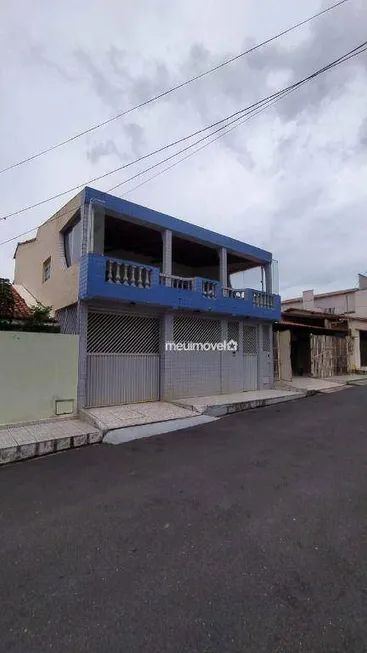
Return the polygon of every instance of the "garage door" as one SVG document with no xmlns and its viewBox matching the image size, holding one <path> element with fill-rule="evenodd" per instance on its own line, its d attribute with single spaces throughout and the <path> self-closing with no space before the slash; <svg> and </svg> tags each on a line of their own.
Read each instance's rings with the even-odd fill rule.
<svg viewBox="0 0 367 653">
<path fill-rule="evenodd" d="M 159 318 L 146 316 L 96 312 L 91 311 L 88 315 L 87 346 L 87 403 L 89 407 L 118 405 L 128 403 L 159 400 L 160 360 L 159 352 L 160 324 Z"/>
</svg>

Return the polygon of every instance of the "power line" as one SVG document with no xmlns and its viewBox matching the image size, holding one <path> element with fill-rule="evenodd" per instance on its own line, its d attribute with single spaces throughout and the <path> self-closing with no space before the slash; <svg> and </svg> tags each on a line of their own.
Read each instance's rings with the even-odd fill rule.
<svg viewBox="0 0 367 653">
<path fill-rule="evenodd" d="M 177 161 L 134 187 L 125 192 L 121 197 L 124 197 L 131 192 L 148 182 L 166 172 L 185 160 L 196 154 L 200 151 L 229 133 L 242 124 L 263 111 L 270 106 L 278 101 L 278 98 L 270 103 L 248 117 L 234 120 L 237 124 L 218 136 Z M 43 225 L 37 225 L 37 226 L 19 234 L 5 241 L 0 242 L 0 246 L 7 244 L 33 232 Z M 58 212 L 56 216 L 47 221 L 47 224 L 65 215 L 75 213 L 75 208 L 61 213 Z M 144 174 L 152 168 L 149 168 L 142 171 L 137 175 L 122 182 L 117 186 L 107 191 L 108 192 L 121 185 L 127 183 L 138 176 Z M 153 166 L 156 167 L 168 160 L 164 159 Z M 297 89 L 291 89 L 284 94 L 287 95 Z M 177 156 L 185 150 L 181 150 L 172 156 Z M 192 147 L 200 141 L 198 141 L 189 147 Z M 210 134 L 211 137 L 214 134 Z"/>
<path fill-rule="evenodd" d="M 325 72 L 331 68 L 343 63 L 352 57 L 363 52 L 362 48 L 366 45 L 367 41 L 364 42 L 310 75 L 252 104 L 214 123 L 166 145 L 137 159 L 96 177 L 75 186 L 50 197 L 1 217 L 0 220 L 5 220 L 9 218 L 20 214 L 26 211 L 40 206 L 51 201 L 109 176 L 147 158 L 185 141 L 218 125 L 228 121 L 235 116 L 241 116 L 245 113 L 283 94 L 289 90 L 295 88 Z M 207 138 L 229 125 L 225 125 L 203 138 Z M 164 162 L 176 155 L 163 160 Z M 146 170 L 153 169 L 154 165 Z M 113 190 L 120 185 L 112 187 Z M 130 179 L 135 179 L 135 175 Z"/>
<path fill-rule="evenodd" d="M 155 178 L 197 153 L 220 138 L 221 138 L 245 122 L 281 99 L 285 96 L 298 89 L 303 84 L 310 80 L 307 78 L 293 88 L 287 89 L 283 92 L 282 96 L 274 99 L 266 105 L 261 107 L 258 111 L 253 110 L 253 115 L 248 115 L 235 120 L 229 124 L 237 123 L 237 124 L 199 148 L 159 172 L 136 186 L 128 190 L 122 197 Z M 0 245 L 4 245 L 9 243 L 31 233 L 37 229 L 40 225 L 39 225 L 5 241 L 0 242 Z M 354 52 L 344 56 L 343 62 L 367 50 L 366 46 L 364 49 L 359 52 Z M 56 214 L 58 215 L 51 219 L 47 222 L 50 222 L 64 215 L 74 213 L 75 209 Z M 124 181 L 120 185 L 127 183 L 138 176 L 144 174 L 152 168 L 152 167 L 142 171 L 136 175 Z M 165 159 L 152 166 L 157 167 L 168 160 Z M 172 156 L 177 156 L 181 153 L 189 148 L 185 148 L 181 150 Z M 205 139 L 201 139 L 190 146 L 190 148 L 196 145 L 199 142 Z M 325 69 L 331 67 L 330 63 Z M 213 133 L 208 136 L 211 137 Z M 227 128 L 228 124 L 224 127 Z"/>
<path fill-rule="evenodd" d="M 268 44 L 319 17 L 347 2 L 349 0 L 342 0 L 332 5 L 302 21 L 301 21 L 264 41 L 242 52 L 210 69 L 191 78 L 157 95 L 130 108 L 71 137 L 36 153 L 30 156 L 0 170 L 0 174 L 20 166 L 44 155 L 78 139 L 79 138 L 131 113 L 136 110 L 148 105 L 186 86 L 191 83 L 200 79 L 222 68 Z"/>
<path fill-rule="evenodd" d="M 166 158 L 159 161 L 153 165 L 139 172 L 131 177 L 116 185 L 108 189 L 106 192 L 110 192 L 114 190 L 124 184 L 135 179 L 140 176 L 177 156 L 183 152 L 186 151 L 197 144 L 209 138 L 215 134 L 223 130 L 227 127 L 239 121 L 243 118 L 243 114 L 242 116 L 237 117 L 232 121 L 212 132 L 206 136 L 201 138 L 190 145 L 182 149 Z M 24 208 L 19 211 L 12 214 L 9 214 L 1 218 L 0 220 L 5 220 L 9 217 L 13 216 L 32 208 L 35 208 L 40 205 L 57 198 L 70 192 L 73 190 L 76 190 L 82 187 L 87 185 L 96 180 L 90 180 L 90 181 L 67 190 L 57 195 L 42 201 L 35 205 L 29 206 Z M 265 110 L 268 105 L 269 99 L 265 99 L 256 103 L 255 108 L 258 108 L 261 104 Z M 57 218 L 61 217 L 69 213 L 73 213 L 75 209 L 57 214 Z M 34 231 L 37 227 L 34 228 L 22 233 L 18 237 L 25 235 Z M 118 169 L 119 170 L 129 166 L 136 162 L 132 162 Z M 102 176 L 105 177 L 117 171 L 116 169 Z M 171 145 L 167 145 L 154 153 L 157 153 L 165 149 Z M 283 95 L 284 91 L 279 91 L 276 95 L 278 96 Z M 5 244 L 5 242 L 10 242 L 16 238 L 16 237 L 4 242 L 0 244 Z M 248 112 L 249 114 L 255 109 L 251 107 Z M 142 159 L 146 158 L 151 155 L 145 155 Z M 269 96 L 270 100 L 273 96 Z M 181 140 L 187 140 L 188 136 L 187 138 Z M 191 138 L 194 135 L 190 135 Z M 205 130 L 200 130 L 201 132 Z M 200 133 L 196 132 L 195 134 Z M 136 160 L 140 161 L 141 159 Z M 51 220 L 47 221 L 50 222 Z"/>
<path fill-rule="evenodd" d="M 241 118 L 241 120 L 235 125 L 207 143 L 206 143 L 192 152 L 191 152 L 152 176 L 133 187 L 127 190 L 121 197 L 124 197 L 130 193 L 136 190 L 150 181 L 158 177 L 162 174 L 168 171 L 182 162 L 191 157 L 195 155 L 219 139 L 224 137 L 235 129 L 243 124 L 263 111 L 270 106 L 271 106 L 284 97 L 283 95 L 282 98 L 278 98 L 274 100 L 268 105 L 262 108 L 255 112 L 251 115 L 245 118 Z M 290 93 L 295 91 L 297 89 L 293 89 L 284 94 L 287 95 Z"/>
<path fill-rule="evenodd" d="M 192 155 L 209 145 L 251 118 L 277 102 L 286 95 L 296 90 L 301 86 L 317 76 L 326 70 L 336 66 L 361 53 L 367 50 L 367 47 L 357 52 L 354 52 L 363 46 L 359 46 L 348 53 L 331 64 L 328 65 L 316 73 L 276 93 L 262 101 L 264 103 L 258 111 L 254 110 L 259 107 L 252 108 L 245 115 L 245 119 L 242 115 L 208 135 L 198 140 L 194 143 L 186 147 L 140 172 L 118 184 L 110 188 L 107 192 L 113 191 L 130 181 L 153 169 L 193 147 L 197 144 L 209 138 L 220 131 L 224 130 L 229 126 L 238 123 L 230 129 L 195 151 Z M 190 156 L 188 155 L 151 178 L 146 181 L 154 178 L 165 171 L 170 169 Z M 367 43 L 366 41 L 363 45 Z M 139 184 L 139 186 L 144 184 Z"/>
</svg>

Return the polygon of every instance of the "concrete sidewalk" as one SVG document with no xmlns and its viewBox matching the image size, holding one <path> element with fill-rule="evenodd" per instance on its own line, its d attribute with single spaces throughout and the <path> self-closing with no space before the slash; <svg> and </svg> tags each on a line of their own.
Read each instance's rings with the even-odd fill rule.
<svg viewBox="0 0 367 653">
<path fill-rule="evenodd" d="M 300 377 L 293 377 L 291 382 L 281 382 L 283 387 L 291 390 L 305 392 L 309 394 L 324 393 L 333 392 L 344 389 L 353 385 L 363 385 L 367 383 L 367 375 L 359 374 L 348 374 L 326 378 Z"/>
<path fill-rule="evenodd" d="M 98 429 L 104 434 L 111 430 L 137 426 L 139 425 L 150 424 L 185 418 L 192 417 L 192 412 L 188 409 L 183 408 L 177 405 L 163 401 L 154 401 L 150 402 L 146 402 L 105 407 L 85 409 L 81 410 L 81 418 L 91 424 Z"/>
<path fill-rule="evenodd" d="M 188 409 L 199 413 L 218 417 L 237 412 L 245 411 L 251 409 L 294 400 L 307 396 L 306 392 L 295 391 L 279 389 L 265 389 L 237 393 L 188 398 L 179 400 L 174 403 Z"/>
<path fill-rule="evenodd" d="M 88 444 L 94 444 L 102 441 L 102 433 L 96 428 L 85 423 L 78 419 L 62 418 L 57 418 L 36 423 L 9 426 L 0 428 L 0 465 L 10 462 L 14 462 L 63 450 Z"/>
</svg>

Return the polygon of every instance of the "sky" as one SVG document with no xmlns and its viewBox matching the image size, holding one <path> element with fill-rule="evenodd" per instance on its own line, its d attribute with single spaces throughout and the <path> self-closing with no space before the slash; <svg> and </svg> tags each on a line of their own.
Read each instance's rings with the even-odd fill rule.
<svg viewBox="0 0 367 653">
<path fill-rule="evenodd" d="M 114 193 L 146 206 L 272 251 L 279 264 L 280 291 L 287 298 L 312 287 L 319 292 L 356 286 L 358 272 L 366 272 L 367 150 L 367 52 L 318 78 L 190 158 L 138 188 L 130 190 L 160 169 L 120 186 Z M 201 72 L 270 37 L 327 6 L 334 1 L 254 0 L 215 0 L 175 2 L 171 0 L 63 0 L 62 4 L 41 0 L 25 3 L 2 0 L 0 7 L 0 169 L 78 133 Z M 31 162 L 0 175 L 0 215 L 4 215 L 85 182 L 220 119 L 317 70 L 366 39 L 367 3 L 363 0 L 352 0 L 284 37 L 154 103 Z M 76 194 L 76 190 L 69 195 L 0 222 L 0 241 L 10 239 L 42 223 Z M 164 157 L 158 155 L 91 185 L 105 191 Z M 12 278 L 16 240 L 0 247 L 0 277 Z"/>
</svg>

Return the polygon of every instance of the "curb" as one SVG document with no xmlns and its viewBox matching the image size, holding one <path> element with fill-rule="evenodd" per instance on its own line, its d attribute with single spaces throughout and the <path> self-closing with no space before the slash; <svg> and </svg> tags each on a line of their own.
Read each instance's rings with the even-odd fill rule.
<svg viewBox="0 0 367 653">
<path fill-rule="evenodd" d="M 59 452 L 70 449 L 77 448 L 90 444 L 96 444 L 102 441 L 103 434 L 100 432 L 76 435 L 63 438 L 57 438 L 36 442 L 32 442 L 15 446 L 11 446 L 0 449 L 0 465 L 11 463 Z"/>
<path fill-rule="evenodd" d="M 229 404 L 207 406 L 202 413 L 208 415 L 215 417 L 219 417 L 240 412 L 244 412 L 248 410 L 279 404 L 304 398 L 318 393 L 312 390 L 302 393 L 298 393 L 291 396 L 279 397 L 264 399 L 260 399 L 244 402 L 238 402 Z"/>
</svg>

